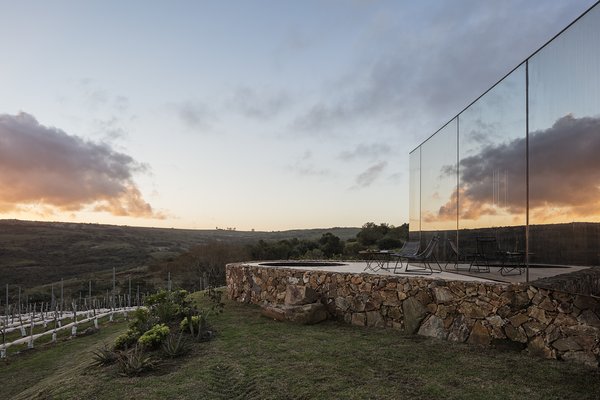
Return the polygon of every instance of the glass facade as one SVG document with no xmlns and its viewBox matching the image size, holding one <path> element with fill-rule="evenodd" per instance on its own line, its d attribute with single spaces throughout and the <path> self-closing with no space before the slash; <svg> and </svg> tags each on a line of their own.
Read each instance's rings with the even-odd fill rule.
<svg viewBox="0 0 600 400">
<path fill-rule="evenodd" d="M 528 251 L 529 264 L 584 265 L 600 265 L 600 5 L 597 4 L 565 30 L 515 69 L 410 154 L 410 239 L 425 241 L 435 233 L 442 239 L 438 254 L 441 259 L 449 259 L 447 240 L 454 241 L 462 251 L 474 250 L 476 236 L 494 236 L 505 251 Z"/>
</svg>

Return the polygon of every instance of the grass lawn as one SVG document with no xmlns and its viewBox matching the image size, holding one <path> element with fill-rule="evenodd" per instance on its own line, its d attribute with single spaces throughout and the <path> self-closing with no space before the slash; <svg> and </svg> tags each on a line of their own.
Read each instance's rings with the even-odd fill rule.
<svg viewBox="0 0 600 400">
<path fill-rule="evenodd" d="M 600 399 L 600 372 L 568 363 L 531 358 L 520 353 L 475 348 L 465 345 L 405 335 L 393 330 L 354 327 L 328 322 L 313 326 L 297 326 L 277 322 L 261 317 L 259 307 L 227 302 L 224 313 L 210 320 L 218 335 L 211 342 L 195 344 L 191 353 L 184 357 L 164 364 L 155 371 L 140 377 L 127 378 L 119 375 L 115 367 L 92 367 L 89 351 L 115 338 L 127 326 L 123 323 L 112 324 L 93 335 L 60 343 L 43 350 L 39 349 L 11 358 L 7 363 L 0 363 L 1 398 L 32 399 L 119 399 L 128 398 L 151 399 L 471 399 Z"/>
</svg>

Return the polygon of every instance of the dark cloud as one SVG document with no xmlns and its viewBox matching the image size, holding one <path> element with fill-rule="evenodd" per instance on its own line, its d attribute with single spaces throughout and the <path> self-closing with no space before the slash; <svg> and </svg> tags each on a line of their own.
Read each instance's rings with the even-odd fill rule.
<svg viewBox="0 0 600 400">
<path fill-rule="evenodd" d="M 238 87 L 233 93 L 227 105 L 230 108 L 240 113 L 245 117 L 263 120 L 277 116 L 288 108 L 292 103 L 292 99 L 286 92 L 282 91 L 273 92 L 266 90 L 258 90 L 248 87 Z"/>
<path fill-rule="evenodd" d="M 79 211 L 89 206 L 96 210 L 106 211 L 115 215 L 154 218 L 162 218 L 161 214 L 154 212 L 151 206 L 143 198 L 133 179 L 133 174 L 137 172 L 145 172 L 148 167 L 137 162 L 128 155 L 114 151 L 108 145 L 89 142 L 60 130 L 41 125 L 33 116 L 25 113 L 14 115 L 0 114 L 0 211 L 5 212 L 21 210 L 28 205 L 39 205 L 49 209 L 64 211 Z"/>
<path fill-rule="evenodd" d="M 558 216 L 564 220 L 596 220 L 600 214 L 600 132 L 600 118 L 594 117 L 576 118 L 570 114 L 559 119 L 548 129 L 532 132 L 529 139 L 530 159 L 529 179 L 530 191 L 530 211 L 535 217 L 535 222 L 540 223 Z M 478 154 L 463 159 L 460 163 L 460 188 L 461 218 L 474 220 L 484 215 L 496 215 L 500 212 L 510 215 L 523 215 L 525 211 L 526 191 L 525 181 L 526 161 L 526 148 L 525 137 L 501 144 L 484 147 Z M 449 202 L 440 208 L 437 216 L 431 216 L 431 220 L 455 217 L 456 203 L 455 192 Z"/>
<path fill-rule="evenodd" d="M 343 151 L 339 154 L 339 158 L 344 161 L 354 161 L 358 159 L 365 159 L 374 160 L 383 157 L 388 156 L 391 152 L 391 146 L 383 143 L 379 143 L 367 144 L 361 143 L 352 150 Z"/>
<path fill-rule="evenodd" d="M 378 163 L 371 166 L 361 173 L 355 178 L 355 186 L 352 187 L 356 189 L 368 187 L 376 181 L 380 176 L 384 170 L 387 166 L 387 161 L 383 161 Z"/>
</svg>

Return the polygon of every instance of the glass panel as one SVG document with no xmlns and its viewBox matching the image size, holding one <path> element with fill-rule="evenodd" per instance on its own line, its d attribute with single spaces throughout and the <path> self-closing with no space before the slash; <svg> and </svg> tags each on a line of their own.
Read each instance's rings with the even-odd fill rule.
<svg viewBox="0 0 600 400">
<path fill-rule="evenodd" d="M 421 148 L 419 147 L 409 155 L 409 232 L 409 240 L 420 240 L 420 230 L 421 232 L 420 220 L 420 168 Z"/>
<path fill-rule="evenodd" d="M 531 261 L 535 263 L 555 264 L 600 265 L 599 223 L 600 218 L 600 7 L 596 6 L 572 26 L 529 60 L 530 132 L 529 136 L 530 184 L 530 241 Z"/>
<path fill-rule="evenodd" d="M 457 118 L 455 118 L 421 146 L 421 221 L 422 241 L 426 242 L 435 234 L 440 235 L 440 243 L 437 256 L 439 260 L 446 260 L 449 255 L 446 244 L 448 239 L 456 240 L 457 216 Z"/>
<path fill-rule="evenodd" d="M 524 63 L 459 115 L 459 227 L 460 247 L 465 254 L 476 251 L 476 237 L 481 236 L 491 236 L 496 237 L 500 249 L 507 251 L 525 251 L 526 199 L 526 69 Z"/>
</svg>

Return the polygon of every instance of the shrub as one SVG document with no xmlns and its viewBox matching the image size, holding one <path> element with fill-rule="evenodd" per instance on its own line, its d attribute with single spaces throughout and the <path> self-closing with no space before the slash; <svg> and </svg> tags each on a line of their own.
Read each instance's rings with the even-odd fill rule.
<svg viewBox="0 0 600 400">
<path fill-rule="evenodd" d="M 149 330 L 139 337 L 138 342 L 141 345 L 146 348 L 155 348 L 159 346 L 165 339 L 169 335 L 170 331 L 169 327 L 164 324 L 156 324 Z"/>
<path fill-rule="evenodd" d="M 178 318 L 180 313 L 179 308 L 177 305 L 171 302 L 167 301 L 168 302 L 160 303 L 154 306 L 153 310 L 155 313 L 159 323 L 168 323 L 173 320 Z"/>
<path fill-rule="evenodd" d="M 150 311 L 146 308 L 137 308 L 132 314 L 131 323 L 130 321 L 129 327 L 138 331 L 139 332 L 145 332 L 151 328 L 154 324 L 158 322 L 155 317 L 151 315 Z"/>
<path fill-rule="evenodd" d="M 147 297 L 145 302 L 149 309 L 150 315 L 154 315 L 159 323 L 163 323 L 167 324 L 176 320 L 186 314 L 190 306 L 190 301 L 188 297 L 188 292 L 184 290 L 175 290 L 170 292 L 164 290 Z"/>
<path fill-rule="evenodd" d="M 129 376 L 139 375 L 141 373 L 152 369 L 156 366 L 156 362 L 150 355 L 146 354 L 141 346 L 136 346 L 129 350 L 120 352 L 117 361 L 120 372 L 124 375 Z"/>
<path fill-rule="evenodd" d="M 182 319 L 179 326 L 181 331 L 189 330 L 193 336 L 194 332 L 198 332 L 199 327 L 200 317 L 199 315 L 195 315 L 190 317 L 186 316 L 186 317 Z M 191 327 L 190 324 L 190 319 L 191 321 Z"/>
<path fill-rule="evenodd" d="M 115 349 L 120 349 L 118 350 L 126 349 L 136 344 L 141 335 L 141 334 L 137 329 L 133 328 L 129 328 L 126 332 L 118 336 L 115 342 Z"/>
</svg>

